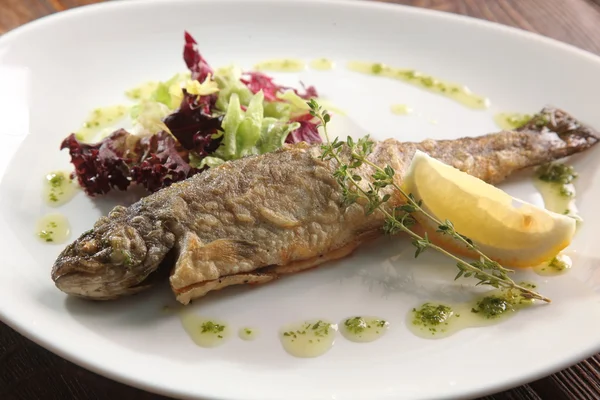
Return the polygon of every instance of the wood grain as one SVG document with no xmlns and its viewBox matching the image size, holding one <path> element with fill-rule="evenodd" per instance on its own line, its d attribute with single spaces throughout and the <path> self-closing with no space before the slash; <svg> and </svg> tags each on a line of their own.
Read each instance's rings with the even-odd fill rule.
<svg viewBox="0 0 600 400">
<path fill-rule="evenodd" d="M 0 0 L 0 35 L 23 24 L 56 12 L 62 11 L 79 6 L 101 2 L 101 0 Z"/>
<path fill-rule="evenodd" d="M 385 2 L 422 7 L 480 18 L 538 33 L 576 46 L 600 55 L 600 0 L 589 1 L 583 0 L 411 0 L 379 0 Z"/>
<path fill-rule="evenodd" d="M 53 354 L 25 338 L 4 324 L 0 323 L 0 399 L 13 400 L 54 399 L 96 399 L 100 400 L 127 399 L 157 400 L 166 398 L 141 391 L 109 380 L 77 366 Z M 600 0 L 379 0 L 395 3 L 433 9 L 476 17 L 535 32 L 576 46 L 600 55 Z M 561 400 L 576 399 L 593 400 L 600 399 L 600 354 L 551 376 L 505 392 L 485 397 L 486 400 Z M 43 16 L 78 6 L 99 2 L 98 0 L 0 0 L 0 34 Z"/>
</svg>

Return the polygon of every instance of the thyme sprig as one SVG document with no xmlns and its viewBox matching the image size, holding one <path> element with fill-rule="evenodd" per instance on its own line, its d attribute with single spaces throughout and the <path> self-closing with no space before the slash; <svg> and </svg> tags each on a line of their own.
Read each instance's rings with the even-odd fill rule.
<svg viewBox="0 0 600 400">
<path fill-rule="evenodd" d="M 342 189 L 343 203 L 346 207 L 363 199 L 365 214 L 369 215 L 377 211 L 385 215 L 384 232 L 391 235 L 403 232 L 409 235 L 415 248 L 415 258 L 429 248 L 437 251 L 452 259 L 459 270 L 455 279 L 473 277 L 479 281 L 476 285 L 488 285 L 493 287 L 519 291 L 524 298 L 535 299 L 550 302 L 550 300 L 533 290 L 516 283 L 507 275 L 513 271 L 504 267 L 484 254 L 471 239 L 457 232 L 451 221 L 441 221 L 423 208 L 421 201 L 416 199 L 411 193 L 407 193 L 394 179 L 395 171 L 391 166 L 380 167 L 367 158 L 373 149 L 374 142 L 367 136 L 355 141 L 349 136 L 346 141 L 340 141 L 337 137 L 331 142 L 327 131 L 330 115 L 312 98 L 308 103 L 311 115 L 319 120 L 319 124 L 323 129 L 327 142 L 321 146 L 321 160 L 335 160 L 338 166 L 333 175 Z M 478 260 L 469 263 L 431 242 L 426 232 L 421 236 L 410 228 L 417 223 L 415 216 L 417 212 L 437 226 L 437 233 L 449 236 L 462 243 L 471 251 L 478 256 Z M 382 206 L 391 199 L 391 193 L 381 193 L 388 186 L 400 193 L 406 202 L 401 205 L 388 210 Z M 362 177 L 355 171 L 364 164 L 374 169 L 371 181 L 361 186 Z M 345 151 L 349 152 L 349 162 L 345 163 L 342 158 Z"/>
</svg>

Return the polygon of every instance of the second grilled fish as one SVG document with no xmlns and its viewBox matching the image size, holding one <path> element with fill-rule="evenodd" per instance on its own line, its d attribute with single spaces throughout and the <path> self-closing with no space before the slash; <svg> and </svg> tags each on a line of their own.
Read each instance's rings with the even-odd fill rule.
<svg viewBox="0 0 600 400">
<path fill-rule="evenodd" d="M 87 298 L 107 300 L 138 292 L 147 287 L 161 264 L 173 258 L 174 262 L 161 268 L 171 268 L 170 283 L 178 301 L 184 304 L 211 291 L 235 284 L 268 282 L 284 274 L 297 272 L 347 255 L 363 242 L 382 233 L 383 218 L 379 212 L 366 217 L 361 205 L 342 206 L 340 187 L 332 176 L 336 164 L 319 160 L 320 147 L 297 144 L 272 153 L 229 162 L 157 192 L 128 207 L 117 206 L 105 217 L 101 217 L 90 231 L 84 233 L 60 254 L 52 269 L 52 278 L 59 289 L 69 294 Z M 548 108 L 543 110 L 527 125 L 517 131 L 506 131 L 479 137 L 440 141 L 428 140 L 418 143 L 402 143 L 391 139 L 376 143 L 369 159 L 379 165 L 391 165 L 400 180 L 417 149 L 491 184 L 499 183 L 513 172 L 565 157 L 588 149 L 599 141 L 599 134 L 562 111 Z M 372 171 L 362 166 L 359 175 L 367 182 Z M 397 206 L 402 199 L 393 196 L 387 207 Z"/>
</svg>

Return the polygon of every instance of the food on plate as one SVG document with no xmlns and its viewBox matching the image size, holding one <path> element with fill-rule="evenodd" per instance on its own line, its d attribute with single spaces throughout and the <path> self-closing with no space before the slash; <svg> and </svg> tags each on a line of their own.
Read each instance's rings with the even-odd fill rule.
<svg viewBox="0 0 600 400">
<path fill-rule="evenodd" d="M 516 129 L 527 123 L 531 120 L 532 116 L 528 114 L 516 113 L 498 113 L 494 115 L 494 121 L 500 128 L 508 130 Z"/>
<path fill-rule="evenodd" d="M 170 272 L 170 285 L 178 301 L 184 304 L 209 292 L 232 285 L 266 283 L 286 274 L 295 273 L 348 255 L 363 242 L 381 235 L 386 216 L 382 213 L 366 213 L 361 202 L 346 205 L 347 195 L 334 175 L 340 166 L 336 160 L 325 158 L 320 145 L 297 143 L 272 152 L 229 161 L 149 195 L 129 207 L 118 206 L 62 251 L 52 267 L 52 278 L 59 289 L 69 294 L 92 299 L 112 299 L 144 290 L 165 269 Z M 365 184 L 373 181 L 374 166 L 389 166 L 395 173 L 394 183 L 400 184 L 416 152 L 420 151 L 438 160 L 491 184 L 497 184 L 516 171 L 550 162 L 586 150 L 597 143 L 599 134 L 563 111 L 546 107 L 521 129 L 472 138 L 404 143 L 392 139 L 374 143 L 368 161 L 353 172 Z M 389 212 L 404 204 L 405 199 L 391 188 L 385 188 L 386 201 L 378 205 Z M 350 162 L 347 150 L 339 153 L 345 163 Z"/>
<path fill-rule="evenodd" d="M 389 78 L 401 81 L 448 98 L 466 107 L 479 110 L 487 109 L 490 105 L 489 99 L 483 96 L 473 93 L 470 89 L 463 85 L 443 80 L 414 69 L 400 68 L 393 67 L 382 63 L 377 63 L 361 61 L 350 61 L 346 64 L 348 69 L 355 72 L 376 76 Z"/>
<path fill-rule="evenodd" d="M 279 338 L 283 348 L 289 354 L 296 357 L 307 358 L 311 358 L 320 356 L 328 352 L 334 345 L 338 330 L 337 324 L 324 320 L 310 320 L 292 323 L 286 325 L 280 329 Z"/>
<path fill-rule="evenodd" d="M 430 157 L 421 151 L 417 151 L 405 178 L 406 191 L 413 194 L 415 198 L 422 201 L 424 210 L 441 221 L 451 220 L 457 231 L 471 239 L 483 253 L 502 264 L 518 267 L 530 267 L 551 259 L 570 244 L 576 229 L 576 220 L 568 216 L 540 208 L 510 196 L 505 192 L 474 177 Z M 432 241 L 452 250 L 452 253 L 478 258 L 475 254 L 462 243 L 446 235 L 440 234 L 438 225 L 416 213 L 419 225 L 428 235 Z"/>
<path fill-rule="evenodd" d="M 349 136 L 345 143 L 336 138 L 332 142 L 326 129 L 331 116 L 313 99 L 308 102 L 312 115 L 318 118 L 323 128 L 327 142 L 322 148 L 321 160 L 333 160 L 338 164 L 333 174 L 341 188 L 342 202 L 345 206 L 358 203 L 364 206 L 366 216 L 378 212 L 384 216 L 383 232 L 390 235 L 405 233 L 412 239 L 412 245 L 416 248 L 415 259 L 427 249 L 433 249 L 454 261 L 459 272 L 454 279 L 474 277 L 478 281 L 477 285 L 489 285 L 530 300 L 552 301 L 530 288 L 516 283 L 507 275 L 513 271 L 502 266 L 499 257 L 506 256 L 505 245 L 496 235 L 496 248 L 492 247 L 495 252 L 491 257 L 482 250 L 496 232 L 481 227 L 481 231 L 488 230 L 488 237 L 477 230 L 470 229 L 484 244 L 478 243 L 456 228 L 451 220 L 441 218 L 430 210 L 432 205 L 438 205 L 436 213 L 454 213 L 462 227 L 472 227 L 471 219 L 481 219 L 484 225 L 490 221 L 480 210 L 492 197 L 496 204 L 495 214 L 516 214 L 512 202 L 517 201 L 490 185 L 466 173 L 434 159 L 417 150 L 400 183 L 392 165 L 378 165 L 369 159 L 375 143 L 366 136 L 356 142 Z M 559 249 L 568 246 L 574 233 L 576 223 L 567 217 L 549 213 L 563 224 L 547 225 L 542 229 L 529 227 L 531 232 L 544 230 L 546 237 L 562 233 L 563 242 L 559 244 Z M 513 219 L 512 224 L 533 225 L 540 220 L 540 216 L 549 215 L 546 210 L 527 203 L 528 211 Z M 532 252 L 539 257 L 545 249 L 523 249 L 530 251 L 523 256 L 516 250 L 509 262 L 516 266 L 520 262 L 526 263 Z M 371 179 L 366 184 L 358 173 L 363 164 L 372 168 Z M 471 208 L 480 211 L 466 217 L 465 212 L 454 204 L 466 201 Z M 551 115 L 543 113 L 537 117 L 536 125 L 541 127 L 547 124 Z M 400 205 L 390 209 L 385 207 L 392 197 L 400 195 Z M 470 262 L 460 257 L 460 252 L 469 256 L 475 260 Z M 424 202 L 423 191 L 429 203 L 429 208 Z M 537 246 L 544 246 L 543 240 L 537 240 Z M 472 188 L 479 188 L 483 193 L 475 193 Z M 538 218 L 533 218 L 533 212 L 538 213 Z M 459 193 L 469 188 L 471 192 Z M 417 189 L 416 194 L 410 190 Z M 550 252 L 548 256 L 557 254 Z"/>
<path fill-rule="evenodd" d="M 183 57 L 190 74 L 177 74 L 165 82 L 154 82 L 128 91 L 128 96 L 137 102 L 128 110 L 133 123 L 133 128 L 120 128 L 95 143 L 89 143 L 96 129 L 125 116 L 127 107 L 117 106 L 94 110 L 92 119 L 86 123 L 80 132 L 70 134 L 60 145 L 69 152 L 77 181 L 89 196 L 103 195 L 112 190 L 127 190 L 137 184 L 151 193 L 224 162 L 250 155 L 261 154 L 280 148 L 285 143 L 320 143 L 321 139 L 314 120 L 309 113 L 305 100 L 318 97 L 316 89 L 310 85 L 302 91 L 275 83 L 272 77 L 258 71 L 246 72 L 235 66 L 213 69 L 201 55 L 192 36 L 186 32 Z"/>
<path fill-rule="evenodd" d="M 370 317 L 354 316 L 343 320 L 339 325 L 339 330 L 345 338 L 353 342 L 372 342 L 382 337 L 386 333 L 389 328 L 389 322 L 381 318 L 375 317 Z"/>
<path fill-rule="evenodd" d="M 461 303 L 446 303 L 428 302 L 412 309 L 407 316 L 406 325 L 412 333 L 423 338 L 432 339 L 439 339 L 451 336 L 461 330 L 472 327 L 490 326 L 512 317 L 519 311 L 534 305 L 534 300 L 522 296 L 522 294 L 513 290 L 493 290 L 479 295 L 467 302 Z M 521 282 L 520 285 L 534 290 L 537 285 L 527 282 Z"/>
<path fill-rule="evenodd" d="M 582 221 L 575 204 L 576 190 L 574 183 L 578 176 L 573 167 L 562 163 L 551 163 L 540 166 L 536 170 L 536 175 L 535 186 L 543 197 L 545 207 L 549 210 L 571 216 L 579 221 Z"/>
</svg>

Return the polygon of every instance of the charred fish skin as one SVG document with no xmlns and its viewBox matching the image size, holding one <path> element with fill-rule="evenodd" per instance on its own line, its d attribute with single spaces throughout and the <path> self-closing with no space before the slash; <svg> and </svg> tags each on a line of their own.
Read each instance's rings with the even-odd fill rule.
<svg viewBox="0 0 600 400">
<path fill-rule="evenodd" d="M 270 153 L 229 162 L 148 196 L 128 208 L 118 207 L 97 222 L 93 230 L 84 234 L 66 249 L 55 262 L 52 276 L 59 289 L 69 294 L 96 299 L 110 299 L 138 292 L 147 286 L 145 282 L 168 253 L 176 256 L 169 281 L 177 300 L 184 304 L 211 291 L 237 284 L 269 282 L 285 274 L 294 273 L 349 254 L 363 242 L 382 234 L 383 217 L 378 212 L 366 217 L 361 205 L 344 206 L 341 190 L 332 174 L 338 166 L 332 161 L 320 160 L 320 147 L 302 143 Z M 516 131 L 507 131 L 479 137 L 437 141 L 427 140 L 420 143 L 402 143 L 391 139 L 375 143 L 370 159 L 376 164 L 393 166 L 399 183 L 416 150 L 424 151 L 433 157 L 492 184 L 499 183 L 515 171 L 549 162 L 586 150 L 598 142 L 598 133 L 580 123 L 564 111 L 547 108 L 536 115 L 531 123 Z M 373 170 L 365 164 L 358 172 L 364 184 L 368 183 Z M 398 193 L 393 195 L 386 207 L 394 207 L 403 202 Z"/>
<path fill-rule="evenodd" d="M 97 300 L 109 300 L 122 296 L 136 293 L 146 288 L 143 282 L 158 266 L 174 244 L 175 236 L 163 227 L 162 221 L 155 220 L 140 212 L 138 207 L 126 208 L 122 206 L 116 206 L 107 217 L 102 217 L 95 223 L 94 228 L 84 233 L 75 241 L 66 247 L 58 257 L 52 269 L 51 276 L 57 287 L 64 292 L 75 296 Z"/>
</svg>

